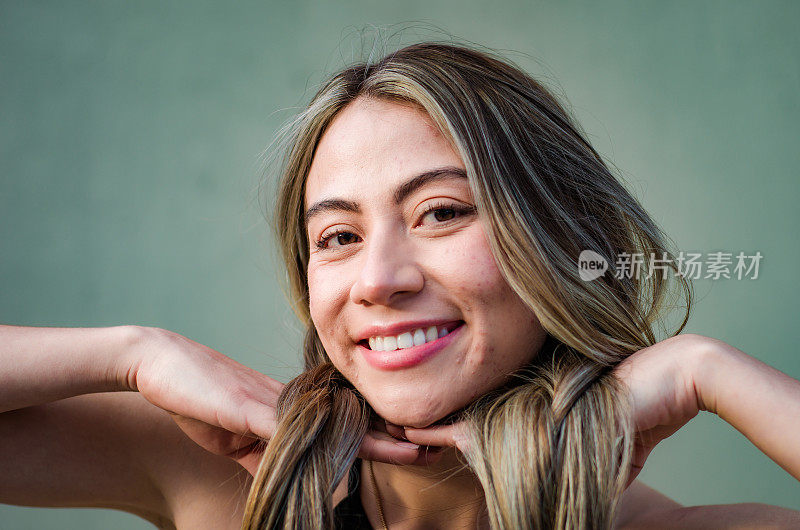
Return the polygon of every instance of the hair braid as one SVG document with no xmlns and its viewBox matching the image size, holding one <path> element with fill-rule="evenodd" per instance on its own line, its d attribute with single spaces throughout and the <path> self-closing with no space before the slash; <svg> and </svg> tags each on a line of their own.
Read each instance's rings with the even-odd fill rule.
<svg viewBox="0 0 800 530">
<path fill-rule="evenodd" d="M 613 521 L 615 504 L 623 490 L 631 451 L 626 433 L 629 428 L 623 397 L 616 382 L 605 367 L 567 348 L 556 357 L 557 341 L 551 338 L 534 364 L 515 374 L 516 386 L 506 386 L 482 398 L 465 412 L 470 450 L 465 457 L 483 485 L 492 528 L 611 528 Z M 603 432 L 597 432 L 597 425 L 607 426 Z M 520 470 L 521 465 L 530 464 L 533 468 Z"/>
<path fill-rule="evenodd" d="M 243 527 L 249 529 L 311 529 L 320 530 L 333 527 L 333 513 L 332 498 L 335 488 L 345 476 L 356 457 L 359 446 L 369 425 L 370 409 L 364 400 L 329 361 L 303 373 L 285 386 L 279 398 L 278 409 L 278 428 L 266 447 L 249 496 Z"/>
</svg>

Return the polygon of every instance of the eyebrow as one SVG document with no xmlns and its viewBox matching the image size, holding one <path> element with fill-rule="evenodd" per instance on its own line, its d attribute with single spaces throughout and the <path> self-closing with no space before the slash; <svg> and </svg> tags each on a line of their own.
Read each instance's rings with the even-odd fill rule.
<svg viewBox="0 0 800 530">
<path fill-rule="evenodd" d="M 410 195 L 418 189 L 433 182 L 454 178 L 467 179 L 467 175 L 464 169 L 453 166 L 447 166 L 434 169 L 418 174 L 399 186 L 394 193 L 394 200 L 395 204 L 399 205 Z M 339 198 L 332 198 L 317 202 L 310 206 L 305 213 L 305 222 L 307 225 L 312 217 L 327 211 L 342 211 L 354 213 L 360 213 L 360 208 L 357 202 Z"/>
</svg>

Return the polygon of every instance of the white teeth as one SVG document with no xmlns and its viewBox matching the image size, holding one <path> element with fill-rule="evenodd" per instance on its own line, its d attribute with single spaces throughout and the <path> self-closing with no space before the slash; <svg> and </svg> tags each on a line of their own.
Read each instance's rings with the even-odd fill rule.
<svg viewBox="0 0 800 530">
<path fill-rule="evenodd" d="M 410 332 L 406 332 L 401 334 L 397 337 L 397 346 L 399 349 L 408 348 L 414 345 L 413 337 Z"/>
<path fill-rule="evenodd" d="M 425 338 L 426 342 L 431 342 L 437 339 L 438 337 L 438 332 L 436 326 L 431 326 L 426 330 L 425 334 Z"/>
<path fill-rule="evenodd" d="M 432 342 L 449 334 L 449 331 L 443 327 L 431 326 L 426 329 L 421 328 L 417 329 L 412 332 L 405 332 L 397 336 L 377 337 L 370 337 L 368 340 L 370 349 L 377 351 L 392 351 L 398 349 L 403 349 L 424 344 L 428 342 Z"/>
<path fill-rule="evenodd" d="M 392 351 L 397 349 L 397 338 L 393 336 L 383 337 L 383 346 L 382 351 Z"/>
</svg>

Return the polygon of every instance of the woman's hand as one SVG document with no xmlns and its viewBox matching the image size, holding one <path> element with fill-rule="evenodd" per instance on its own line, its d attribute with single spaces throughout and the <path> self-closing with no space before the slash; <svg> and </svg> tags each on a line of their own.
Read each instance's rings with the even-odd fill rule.
<svg viewBox="0 0 800 530">
<path fill-rule="evenodd" d="M 428 457 L 422 463 L 427 464 L 436 463 L 444 453 L 437 448 L 453 447 L 465 455 L 469 450 L 469 440 L 466 430 L 466 425 L 462 420 L 448 425 L 438 425 L 422 428 L 403 427 L 386 422 L 387 432 L 396 439 L 406 440 L 424 447 L 423 453 Z"/>
<path fill-rule="evenodd" d="M 699 413 L 702 405 L 694 378 L 694 366 L 711 339 L 697 335 L 688 334 L 675 336 L 638 351 L 626 359 L 615 369 L 615 373 L 627 390 L 631 399 L 633 422 L 636 431 L 633 464 L 628 481 L 628 485 L 636 478 L 653 448 L 661 441 L 673 434 Z M 419 429 L 392 427 L 389 431 L 397 437 L 423 445 L 454 446 L 463 453 L 469 450 L 463 424 L 456 424 Z"/>
<path fill-rule="evenodd" d="M 244 365 L 214 350 L 171 331 L 158 328 L 141 328 L 142 332 L 136 346 L 135 361 L 130 363 L 122 376 L 128 389 L 138 391 L 151 403 L 169 412 L 176 423 L 194 442 L 210 452 L 234 459 L 254 476 L 266 444 L 260 442 L 269 440 L 276 429 L 277 401 L 284 384 Z M 419 448 L 413 444 L 398 441 L 376 428 L 366 435 L 359 456 L 373 460 L 409 464 L 420 460 Z"/>
<path fill-rule="evenodd" d="M 704 407 L 695 376 L 697 367 L 703 354 L 710 346 L 711 339 L 692 334 L 674 336 L 642 349 L 629 356 L 615 368 L 614 373 L 626 388 L 632 407 L 632 420 L 635 432 L 633 459 L 626 488 L 633 481 L 642 469 L 649 454 L 658 443 L 672 435 L 697 415 Z"/>
<path fill-rule="evenodd" d="M 403 428 L 383 420 L 379 419 L 372 424 L 371 429 L 365 437 L 360 449 L 360 457 L 369 460 L 380 461 L 398 465 L 427 465 L 435 462 L 441 458 L 441 453 L 437 448 L 428 446 L 439 446 L 450 445 L 445 443 L 428 444 L 416 443 L 405 437 Z"/>
<path fill-rule="evenodd" d="M 141 393 L 149 402 L 169 412 L 176 423 L 193 441 L 208 451 L 234 459 L 251 473 L 255 473 L 264 447 L 258 441 L 270 439 L 276 425 L 276 404 L 283 384 L 240 363 L 214 350 L 171 331 L 158 328 L 141 328 L 141 335 L 135 346 L 135 359 L 125 377 L 128 388 Z"/>
</svg>

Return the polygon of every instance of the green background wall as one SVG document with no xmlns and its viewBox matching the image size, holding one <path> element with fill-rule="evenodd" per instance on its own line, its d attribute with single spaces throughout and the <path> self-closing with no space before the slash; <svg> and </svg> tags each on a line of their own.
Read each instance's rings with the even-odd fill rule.
<svg viewBox="0 0 800 530">
<path fill-rule="evenodd" d="M 360 28 L 413 21 L 434 23 L 459 37 L 508 52 L 508 57 L 564 93 L 597 149 L 618 167 L 621 175 L 681 250 L 763 253 L 758 280 L 697 281 L 698 304 L 687 331 L 720 338 L 795 377 L 800 377 L 797 330 L 800 200 L 800 60 L 800 5 L 796 2 L 524 2 L 493 3 L 460 0 L 441 2 L 186 2 L 0 2 L 0 323 L 43 326 L 101 326 L 131 323 L 170 328 L 286 382 L 298 369 L 299 328 L 278 287 L 270 240 L 256 200 L 260 154 L 282 122 L 310 97 L 316 84 L 360 47 Z M 800 485 L 719 418 L 703 413 L 651 455 L 642 480 L 687 505 L 761 501 L 800 509 Z M 151 528 L 136 516 L 105 510 L 0 507 L 0 528 Z M 440 35 L 416 27 L 401 40 Z"/>
</svg>

